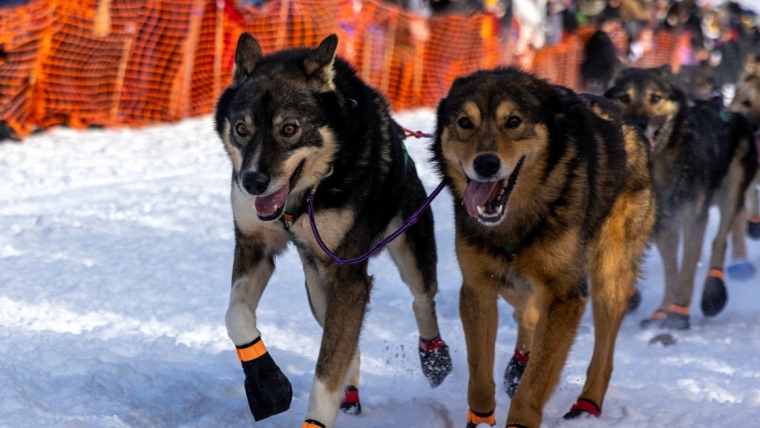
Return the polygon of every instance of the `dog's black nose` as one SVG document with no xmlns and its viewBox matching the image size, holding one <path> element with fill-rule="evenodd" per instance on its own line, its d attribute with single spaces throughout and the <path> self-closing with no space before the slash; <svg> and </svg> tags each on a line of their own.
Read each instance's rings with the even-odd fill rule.
<svg viewBox="0 0 760 428">
<path fill-rule="evenodd" d="M 500 169 L 500 161 L 498 157 L 492 154 L 486 154 L 477 156 L 474 161 L 474 168 L 477 174 L 484 178 L 489 178 L 495 175 Z"/>
<path fill-rule="evenodd" d="M 263 194 L 266 190 L 270 182 L 270 178 L 267 174 L 259 172 L 254 172 L 248 171 L 243 173 L 242 178 L 242 183 L 244 187 L 247 192 L 253 195 L 258 195 Z"/>
</svg>

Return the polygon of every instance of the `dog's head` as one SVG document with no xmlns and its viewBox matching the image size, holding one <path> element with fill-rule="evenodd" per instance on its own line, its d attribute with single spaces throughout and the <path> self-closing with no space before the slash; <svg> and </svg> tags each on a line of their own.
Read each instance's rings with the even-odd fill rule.
<svg viewBox="0 0 760 428">
<path fill-rule="evenodd" d="M 313 186 L 330 173 L 337 146 L 334 129 L 330 124 L 335 123 L 348 102 L 336 92 L 334 81 L 334 62 L 338 40 L 335 35 L 328 36 L 316 49 L 298 49 L 283 51 L 264 56 L 256 39 L 245 32 L 239 39 L 234 61 L 233 84 L 221 95 L 216 108 L 216 129 L 224 144 L 233 166 L 233 185 L 237 185 L 243 193 L 253 196 L 253 205 L 259 220 L 268 221 L 279 219 L 290 195 Z"/>
<path fill-rule="evenodd" d="M 735 96 L 728 109 L 731 111 L 739 113 L 749 120 L 755 130 L 760 129 L 760 76 L 752 75 L 745 78 L 737 90 Z"/>
<path fill-rule="evenodd" d="M 545 81 L 514 68 L 500 68 L 489 71 L 481 71 L 455 80 L 448 94 L 438 105 L 436 139 L 432 149 L 435 161 L 441 173 L 449 179 L 451 188 L 456 198 L 463 201 L 469 215 L 486 225 L 495 225 L 501 222 L 507 214 L 507 203 L 514 186 L 520 181 L 520 169 L 528 167 L 549 150 L 551 135 L 557 127 L 556 116 L 563 113 L 562 101 L 552 86 Z"/>
<path fill-rule="evenodd" d="M 605 97 L 614 100 L 621 109 L 628 120 L 642 129 L 652 145 L 656 144 L 657 135 L 662 127 L 676 115 L 685 101 L 685 94 L 674 84 L 674 78 L 670 65 L 658 68 L 643 69 L 633 68 L 624 70 L 616 77 L 614 86 L 605 93 Z"/>
</svg>

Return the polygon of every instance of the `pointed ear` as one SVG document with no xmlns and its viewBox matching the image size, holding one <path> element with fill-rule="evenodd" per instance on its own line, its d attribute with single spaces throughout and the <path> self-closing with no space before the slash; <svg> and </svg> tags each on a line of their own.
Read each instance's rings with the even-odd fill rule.
<svg viewBox="0 0 760 428">
<path fill-rule="evenodd" d="M 560 97 L 555 88 L 550 85 L 546 80 L 540 79 L 536 80 L 538 88 L 544 99 L 545 106 L 549 108 L 553 113 L 558 115 L 564 113 L 564 108 L 561 101 Z"/>
<path fill-rule="evenodd" d="M 235 54 L 234 62 L 233 83 L 237 84 L 245 80 L 252 72 L 257 62 L 261 59 L 262 55 L 261 47 L 255 38 L 250 34 L 245 32 L 239 38 Z"/>
<path fill-rule="evenodd" d="M 332 82 L 332 67 L 335 57 L 336 50 L 338 45 L 338 38 L 335 34 L 331 34 L 321 42 L 319 46 L 314 51 L 310 53 L 304 61 L 304 68 L 307 75 L 320 79 L 325 83 Z"/>
</svg>

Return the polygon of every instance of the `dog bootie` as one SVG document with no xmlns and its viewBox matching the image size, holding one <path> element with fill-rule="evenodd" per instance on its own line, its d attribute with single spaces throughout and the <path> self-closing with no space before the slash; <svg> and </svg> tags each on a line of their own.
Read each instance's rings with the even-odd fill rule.
<svg viewBox="0 0 760 428">
<path fill-rule="evenodd" d="M 662 310 L 657 310 L 647 319 L 642 320 L 640 323 L 640 327 L 643 329 L 651 328 L 660 327 L 664 319 L 667 317 L 668 313 Z"/>
<path fill-rule="evenodd" d="M 419 353 L 422 371 L 428 380 L 432 388 L 434 388 L 440 385 L 452 370 L 452 363 L 448 347 L 439 336 L 428 341 L 420 337 L 419 342 Z"/>
<path fill-rule="evenodd" d="M 504 378 L 504 387 L 507 394 L 510 398 L 514 397 L 530 358 L 530 353 L 523 354 L 516 350 L 515 350 L 514 354 L 509 363 L 505 371 Z"/>
<path fill-rule="evenodd" d="M 671 304 L 666 316 L 662 321 L 659 328 L 673 330 L 686 330 L 690 329 L 690 322 L 689 318 L 690 316 L 688 307 L 679 306 L 674 304 Z"/>
<path fill-rule="evenodd" d="M 341 410 L 346 414 L 351 415 L 361 415 L 361 407 L 358 390 L 355 386 L 351 385 L 346 387 L 344 397 L 340 405 Z"/>
<path fill-rule="evenodd" d="M 470 408 L 468 411 L 468 420 L 466 428 L 476 428 L 480 424 L 486 424 L 491 426 L 495 426 L 495 416 L 493 411 L 486 413 L 479 413 L 472 411 Z"/>
<path fill-rule="evenodd" d="M 638 289 L 636 289 L 634 294 L 631 297 L 628 302 L 626 313 L 631 313 L 637 310 L 640 305 L 642 301 L 642 298 L 640 293 Z"/>
<path fill-rule="evenodd" d="M 584 415 L 590 415 L 595 417 L 599 416 L 601 411 L 599 406 L 592 401 L 587 399 L 581 398 L 573 405 L 568 413 L 564 415 L 564 419 L 575 419 L 580 417 Z"/>
<path fill-rule="evenodd" d="M 728 276 L 732 279 L 743 281 L 749 280 L 753 278 L 756 274 L 756 269 L 751 263 L 746 260 L 737 260 L 727 267 L 727 272 Z"/>
<path fill-rule="evenodd" d="M 259 421 L 288 410 L 292 400 L 292 388 L 290 382 L 277 365 L 267 351 L 260 337 L 249 344 L 237 348 L 237 355 L 242 364 L 245 375 L 245 390 L 249 406 L 255 421 Z"/>
<path fill-rule="evenodd" d="M 727 292 L 723 278 L 723 272 L 718 269 L 711 269 L 708 274 L 703 291 L 701 305 L 701 310 L 706 317 L 713 317 L 720 313 L 724 308 L 727 302 Z"/>
<path fill-rule="evenodd" d="M 760 240 L 760 218 L 754 218 L 748 220 L 748 225 L 747 234 L 751 239 L 756 240 Z"/>
</svg>

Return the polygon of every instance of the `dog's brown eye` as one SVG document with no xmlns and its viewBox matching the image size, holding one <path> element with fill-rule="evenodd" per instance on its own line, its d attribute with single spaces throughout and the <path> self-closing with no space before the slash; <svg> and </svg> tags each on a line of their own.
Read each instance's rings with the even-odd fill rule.
<svg viewBox="0 0 760 428">
<path fill-rule="evenodd" d="M 651 103 L 658 103 L 662 98 L 662 96 L 658 94 L 652 94 L 651 97 Z"/>
<path fill-rule="evenodd" d="M 236 126 L 236 131 L 239 136 L 246 136 L 248 135 L 248 131 L 244 123 L 238 123 Z"/>
<path fill-rule="evenodd" d="M 297 130 L 298 129 L 296 125 L 288 124 L 282 128 L 282 134 L 287 137 L 289 137 L 295 134 Z"/>
<path fill-rule="evenodd" d="M 506 123 L 506 127 L 510 129 L 514 129 L 520 126 L 521 122 L 522 122 L 520 118 L 514 115 L 509 117 Z"/>
<path fill-rule="evenodd" d="M 473 125 L 469 118 L 465 117 L 461 117 L 457 122 L 458 126 L 462 128 L 463 129 L 472 129 Z"/>
<path fill-rule="evenodd" d="M 619 102 L 620 101 L 626 104 L 630 103 L 631 100 L 629 95 L 627 94 L 623 94 L 618 97 Z"/>
<path fill-rule="evenodd" d="M 751 107 L 751 102 L 748 100 L 744 100 L 743 102 L 742 100 L 742 105 L 746 107 Z"/>
</svg>

